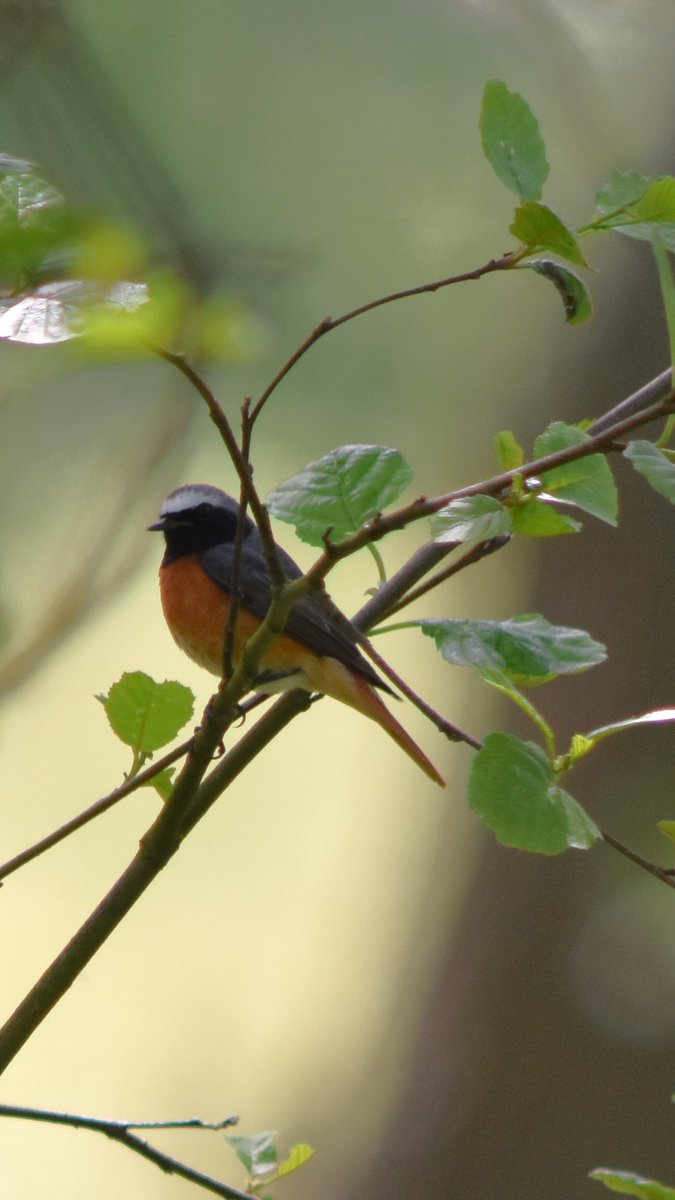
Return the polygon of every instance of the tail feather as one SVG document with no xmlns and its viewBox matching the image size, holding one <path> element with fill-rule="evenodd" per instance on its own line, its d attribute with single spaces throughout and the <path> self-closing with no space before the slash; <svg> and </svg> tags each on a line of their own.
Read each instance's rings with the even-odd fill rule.
<svg viewBox="0 0 675 1200">
<path fill-rule="evenodd" d="M 424 771 L 427 776 L 442 787 L 446 787 L 446 782 L 428 758 L 401 724 L 395 718 L 376 693 L 364 680 L 363 685 L 370 694 L 367 699 L 367 703 L 360 711 L 375 720 L 390 736 L 403 751 Z"/>
<path fill-rule="evenodd" d="M 396 743 L 424 772 L 428 777 L 441 786 L 446 787 L 445 781 L 421 749 L 385 705 L 369 682 L 335 659 L 328 657 L 318 659 L 313 656 L 303 664 L 312 689 L 341 701 L 377 722 L 392 738 Z"/>
</svg>

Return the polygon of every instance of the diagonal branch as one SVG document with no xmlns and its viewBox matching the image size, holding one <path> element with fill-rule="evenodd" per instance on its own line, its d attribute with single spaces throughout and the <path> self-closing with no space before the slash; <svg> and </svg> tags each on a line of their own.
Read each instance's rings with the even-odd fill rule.
<svg viewBox="0 0 675 1200">
<path fill-rule="evenodd" d="M 607 452 L 618 439 L 634 429 L 670 415 L 675 410 L 675 392 L 670 391 L 664 398 L 635 413 L 613 423 L 584 442 L 578 443 L 534 460 L 527 464 L 433 498 L 421 498 L 402 508 L 376 518 L 350 537 L 337 544 L 327 542 L 325 550 L 305 575 L 305 579 L 317 583 L 325 577 L 335 564 L 370 543 L 378 541 L 391 532 L 399 530 L 416 521 L 435 513 L 455 500 L 481 494 L 497 496 L 508 490 L 515 479 L 533 478 L 555 468 L 602 451 Z M 387 584 L 377 594 L 387 593 Z"/>
</svg>

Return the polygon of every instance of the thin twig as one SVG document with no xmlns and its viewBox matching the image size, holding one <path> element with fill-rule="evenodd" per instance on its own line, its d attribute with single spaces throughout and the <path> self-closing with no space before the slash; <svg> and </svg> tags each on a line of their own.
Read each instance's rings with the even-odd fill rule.
<svg viewBox="0 0 675 1200">
<path fill-rule="evenodd" d="M 196 369 L 189 363 L 184 355 L 172 352 L 157 346 L 152 346 L 153 352 L 179 370 L 195 389 L 205 402 L 211 418 L 222 438 L 236 471 L 259 530 L 272 580 L 276 587 L 283 586 L 285 576 L 279 559 L 268 513 L 253 483 L 251 468 L 245 452 L 241 449 L 228 419 L 212 390 Z"/>
<path fill-rule="evenodd" d="M 507 252 L 500 258 L 491 260 L 482 266 L 473 270 L 428 283 L 393 292 L 365 303 L 335 318 L 325 317 L 294 352 L 278 372 L 260 397 L 251 412 L 251 424 L 254 424 L 271 395 L 296 364 L 323 336 L 341 326 L 373 310 L 404 299 L 432 293 L 458 283 L 478 280 L 488 274 L 511 268 L 523 257 L 522 252 Z"/>
<path fill-rule="evenodd" d="M 663 882 L 668 886 L 675 889 L 675 874 L 672 869 L 663 868 L 645 859 L 606 832 L 601 830 L 601 837 L 605 842 L 634 863 Z"/>
<path fill-rule="evenodd" d="M 447 738 L 455 742 L 464 742 L 478 750 L 482 745 L 481 741 L 446 719 L 421 698 L 375 649 L 370 641 L 365 638 L 362 643 L 364 650 L 379 669 L 411 703 L 416 708 Z"/>
<path fill-rule="evenodd" d="M 663 399 L 673 390 L 672 369 L 668 368 L 639 389 L 621 401 L 592 424 L 587 431 L 591 434 L 602 433 L 610 426 L 624 418 L 640 412 L 655 402 Z"/>
<path fill-rule="evenodd" d="M 134 1129 L 195 1128 L 218 1130 L 235 1123 L 236 1118 L 229 1118 L 217 1124 L 210 1124 L 193 1119 L 187 1121 L 142 1123 L 124 1122 L 64 1113 L 0 1104 L 0 1117 L 14 1118 L 59 1125 L 100 1133 L 151 1162 L 167 1174 L 175 1174 L 202 1188 L 228 1200 L 251 1200 L 251 1195 L 192 1168 L 169 1155 L 158 1150 L 130 1131 Z"/>
<path fill-rule="evenodd" d="M 387 616 L 394 615 L 467 567 L 475 564 L 507 545 L 510 540 L 510 535 L 506 534 L 477 544 L 468 550 L 450 565 L 430 577 L 418 586 L 405 593 L 401 600 L 389 608 Z M 458 543 L 448 543 L 448 549 L 455 549 Z"/>
</svg>

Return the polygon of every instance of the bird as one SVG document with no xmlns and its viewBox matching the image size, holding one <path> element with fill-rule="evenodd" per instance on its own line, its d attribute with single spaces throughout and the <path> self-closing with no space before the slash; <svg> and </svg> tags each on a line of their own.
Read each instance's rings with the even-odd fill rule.
<svg viewBox="0 0 675 1200">
<path fill-rule="evenodd" d="M 168 628 L 178 646 L 201 667 L 223 678 L 225 638 L 230 610 L 235 553 L 235 539 L 241 511 L 239 503 L 217 487 L 207 484 L 186 484 L 172 491 L 161 506 L 159 520 L 147 528 L 164 533 L 165 549 L 159 572 L 161 603 Z M 322 586 L 301 597 L 291 608 L 283 630 L 264 653 L 252 691 L 269 694 L 295 688 L 328 696 L 346 704 L 378 723 L 423 771 L 436 783 L 445 787 L 445 781 L 417 744 L 384 704 L 375 689 L 396 696 L 359 649 L 359 635 Z M 273 599 L 273 586 L 261 535 L 253 519 L 245 512 L 237 584 L 238 607 L 231 660 L 236 668 L 243 645 L 257 631 Z M 276 545 L 278 560 L 288 580 L 300 578 L 303 571 L 283 549 Z"/>
</svg>

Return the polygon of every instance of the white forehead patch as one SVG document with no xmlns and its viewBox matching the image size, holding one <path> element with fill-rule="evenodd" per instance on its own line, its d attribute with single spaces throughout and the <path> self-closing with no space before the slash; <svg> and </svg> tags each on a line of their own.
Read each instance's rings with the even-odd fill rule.
<svg viewBox="0 0 675 1200">
<path fill-rule="evenodd" d="M 225 507 L 225 495 L 218 488 L 205 484 L 195 484 L 182 486 L 170 493 L 162 505 L 160 512 L 161 517 L 172 515 L 192 509 L 202 504 L 209 504 L 214 507 Z"/>
</svg>

